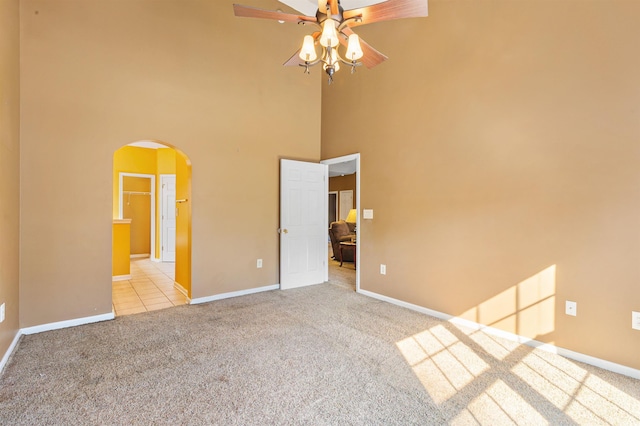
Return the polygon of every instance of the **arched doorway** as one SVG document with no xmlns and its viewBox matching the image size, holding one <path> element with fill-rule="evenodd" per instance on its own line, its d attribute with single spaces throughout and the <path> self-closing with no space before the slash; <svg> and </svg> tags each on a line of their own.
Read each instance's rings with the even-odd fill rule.
<svg viewBox="0 0 640 426">
<path fill-rule="evenodd" d="M 171 145 L 160 141 L 147 140 L 130 143 L 115 151 L 113 162 L 113 205 L 112 272 L 113 276 L 112 291 L 113 310 L 117 316 L 159 309 L 189 303 L 191 295 L 191 162 L 185 154 Z"/>
</svg>

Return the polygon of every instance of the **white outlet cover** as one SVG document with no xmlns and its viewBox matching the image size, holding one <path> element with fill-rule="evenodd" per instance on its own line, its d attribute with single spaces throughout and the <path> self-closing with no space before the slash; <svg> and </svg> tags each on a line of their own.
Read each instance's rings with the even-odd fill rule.
<svg viewBox="0 0 640 426">
<path fill-rule="evenodd" d="M 0 306 L 0 323 L 4 321 L 5 317 L 5 303 L 2 303 Z"/>
<path fill-rule="evenodd" d="M 263 264 L 263 263 L 262 259 L 257 259 L 257 268 L 262 268 Z"/>
<path fill-rule="evenodd" d="M 565 309 L 565 313 L 568 315 L 573 316 L 577 316 L 577 302 L 571 301 L 566 301 Z"/>
<path fill-rule="evenodd" d="M 382 264 L 380 266 L 380 274 L 385 275 L 386 275 L 386 265 Z"/>
</svg>

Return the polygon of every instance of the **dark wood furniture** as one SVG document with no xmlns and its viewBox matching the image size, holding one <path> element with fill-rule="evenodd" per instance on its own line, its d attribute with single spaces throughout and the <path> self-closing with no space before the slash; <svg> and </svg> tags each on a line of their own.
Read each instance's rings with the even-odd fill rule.
<svg viewBox="0 0 640 426">
<path fill-rule="evenodd" d="M 343 255 L 343 250 L 348 249 L 346 250 L 351 249 L 353 254 L 354 269 L 355 267 L 357 270 L 356 261 L 356 243 L 354 242 L 340 242 L 340 259 L 341 257 L 340 263 L 340 267 L 342 267 L 343 263 L 344 256 Z"/>
</svg>

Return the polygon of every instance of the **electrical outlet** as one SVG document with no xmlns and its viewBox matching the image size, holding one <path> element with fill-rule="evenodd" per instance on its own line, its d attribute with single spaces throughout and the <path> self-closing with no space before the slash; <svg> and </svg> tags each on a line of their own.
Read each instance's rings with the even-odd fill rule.
<svg viewBox="0 0 640 426">
<path fill-rule="evenodd" d="M 5 319 L 5 303 L 2 303 L 0 306 L 0 323 L 2 323 Z"/>
<path fill-rule="evenodd" d="M 386 266 L 385 264 L 381 264 L 380 267 L 380 274 L 385 275 L 386 275 Z"/>
<path fill-rule="evenodd" d="M 261 259 L 257 259 L 257 268 L 262 268 L 263 264 L 263 260 Z"/>
<path fill-rule="evenodd" d="M 640 312 L 632 311 L 632 329 L 639 330 L 640 330 Z"/>
<path fill-rule="evenodd" d="M 566 301 L 565 312 L 568 315 L 573 316 L 577 316 L 577 302 L 571 301 Z"/>
</svg>

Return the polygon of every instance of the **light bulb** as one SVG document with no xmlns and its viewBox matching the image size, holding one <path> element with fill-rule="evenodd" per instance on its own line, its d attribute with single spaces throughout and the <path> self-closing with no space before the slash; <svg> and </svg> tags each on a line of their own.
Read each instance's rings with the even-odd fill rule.
<svg viewBox="0 0 640 426">
<path fill-rule="evenodd" d="M 331 49 L 331 53 L 327 52 L 327 55 L 325 56 L 323 68 L 326 70 L 328 67 L 332 67 L 337 72 L 340 68 L 340 62 L 339 64 L 337 53 L 335 49 Z"/>
<path fill-rule="evenodd" d="M 359 37 L 356 33 L 349 35 L 348 44 L 346 55 L 346 59 L 353 61 L 355 61 L 363 57 L 363 52 L 360 44 Z"/>
<path fill-rule="evenodd" d="M 320 44 L 325 47 L 336 47 L 339 43 L 338 35 L 336 29 L 336 21 L 332 19 L 328 18 L 323 22 L 323 30 L 320 39 Z"/>
<path fill-rule="evenodd" d="M 306 62 L 310 62 L 314 61 L 317 57 L 317 55 L 314 44 L 314 38 L 310 35 L 306 35 L 304 38 L 303 44 L 299 54 L 299 58 Z"/>
</svg>

